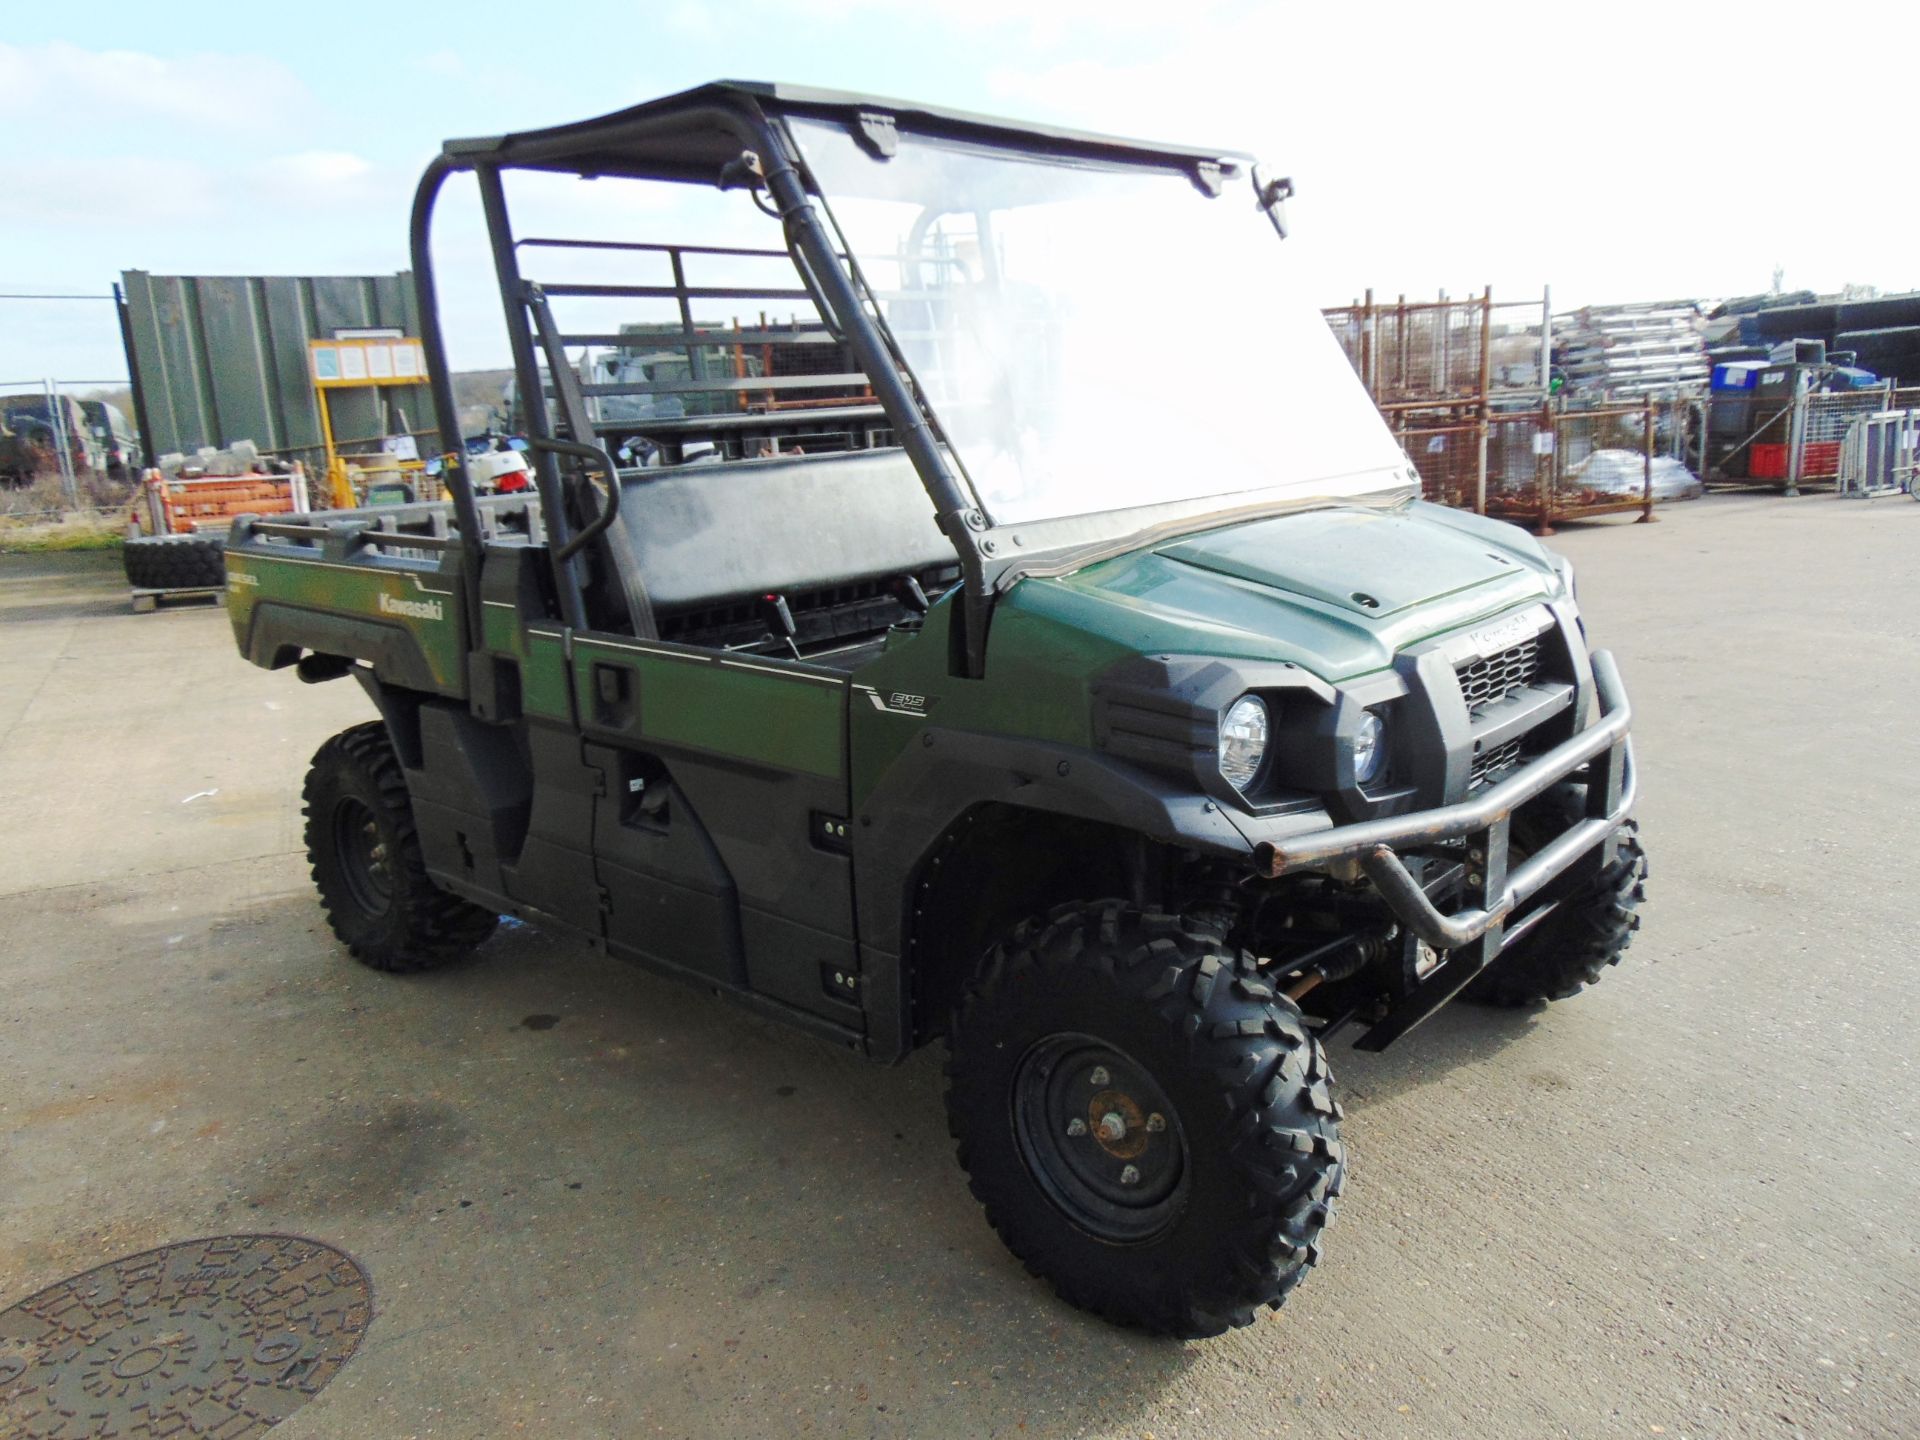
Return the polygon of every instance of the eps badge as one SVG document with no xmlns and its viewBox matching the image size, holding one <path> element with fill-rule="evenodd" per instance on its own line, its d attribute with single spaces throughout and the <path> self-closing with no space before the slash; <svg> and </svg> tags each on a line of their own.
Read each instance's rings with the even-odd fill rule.
<svg viewBox="0 0 1920 1440">
<path fill-rule="evenodd" d="M 875 709 L 888 713 L 901 714 L 924 717 L 930 710 L 935 698 L 911 692 L 890 692 L 884 695 L 875 690 L 862 687 Z"/>
</svg>

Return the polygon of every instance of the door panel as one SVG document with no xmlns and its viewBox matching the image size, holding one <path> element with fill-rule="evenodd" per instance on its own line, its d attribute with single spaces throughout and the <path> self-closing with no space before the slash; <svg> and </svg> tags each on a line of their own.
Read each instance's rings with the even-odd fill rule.
<svg viewBox="0 0 1920 1440">
<path fill-rule="evenodd" d="M 851 865 L 842 828 L 846 818 L 845 727 L 849 688 L 845 675 L 819 667 L 589 633 L 575 636 L 572 648 L 575 701 L 591 754 L 604 754 L 609 791 L 595 825 L 596 865 L 610 897 L 609 943 L 713 976 L 852 1025 L 859 1021 L 845 977 L 855 965 Z"/>
<path fill-rule="evenodd" d="M 601 777 L 583 763 L 581 742 L 576 732 L 539 723 L 529 723 L 526 730 L 532 785 L 526 837 L 517 857 L 499 867 L 507 895 L 532 907 L 546 910 L 590 932 L 597 928 L 591 919 L 599 910 L 599 886 L 594 876 L 589 845 Z"/>
<path fill-rule="evenodd" d="M 844 791 L 846 676 L 823 667 L 725 655 L 711 651 L 588 634 L 574 636 L 573 658 L 576 699 L 584 730 L 594 737 L 682 748 L 726 761 L 746 762 L 835 782 Z"/>
<path fill-rule="evenodd" d="M 731 876 L 699 814 L 657 755 L 587 742 L 586 753 L 607 779 L 595 813 L 593 867 L 606 897 L 605 931 L 610 947 L 701 974 L 731 986 L 746 988 L 749 979 L 740 932 L 738 897 Z"/>
</svg>

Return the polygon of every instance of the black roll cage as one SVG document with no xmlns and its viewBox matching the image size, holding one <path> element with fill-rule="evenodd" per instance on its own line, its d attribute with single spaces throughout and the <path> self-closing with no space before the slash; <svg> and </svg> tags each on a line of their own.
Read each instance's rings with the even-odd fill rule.
<svg viewBox="0 0 1920 1440">
<path fill-rule="evenodd" d="M 599 449 L 567 366 L 549 361 L 565 436 L 551 432 L 537 358 L 545 296 L 522 279 L 501 180 L 506 169 L 728 186 L 750 182 L 782 224 L 790 253 L 825 323 L 843 337 L 932 500 L 938 525 L 956 549 L 962 574 L 965 673 L 980 676 L 993 597 L 1023 575 L 1058 574 L 1154 538 L 1300 508 L 1300 498 L 1254 491 L 1020 525 L 998 527 L 979 506 L 842 238 L 784 122 L 788 114 L 839 121 L 880 164 L 897 150 L 899 130 L 1020 150 L 1147 166 L 1184 173 L 1210 195 L 1251 165 L 1250 157 L 1218 149 L 1158 145 L 1064 129 L 1020 124 L 899 101 L 756 82 L 722 81 L 593 120 L 497 137 L 450 141 L 429 165 L 415 193 L 410 248 L 431 392 L 443 444 L 456 458 L 449 474 L 472 613 L 477 613 L 481 534 L 474 494 L 467 476 L 439 314 L 429 235 L 440 186 L 453 172 L 473 172 L 479 184 L 518 384 L 536 457 L 535 475 L 564 623 L 586 628 L 579 552 L 588 539 L 581 529 L 605 527 L 619 487 L 612 459 Z M 584 528 L 569 508 L 559 460 L 562 453 L 607 473 L 609 498 Z M 636 627 L 647 612 L 643 577 L 625 577 Z"/>
</svg>

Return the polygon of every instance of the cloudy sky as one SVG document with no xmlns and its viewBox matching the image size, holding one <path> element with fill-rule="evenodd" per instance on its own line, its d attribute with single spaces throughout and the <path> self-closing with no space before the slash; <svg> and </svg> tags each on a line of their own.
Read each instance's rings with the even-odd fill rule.
<svg viewBox="0 0 1920 1440">
<path fill-rule="evenodd" d="M 1920 287 L 1919 201 L 1901 164 L 1912 93 L 1873 57 L 1913 55 L 1920 6 L 1851 3 L 1832 33 L 1803 5 L 1289 5 L 1231 0 L 758 0 L 435 6 L 336 1 L 325 7 L 102 3 L 9 8 L 0 54 L 0 124 L 10 140 L 0 195 L 0 292 L 105 294 L 124 268 L 170 273 L 374 273 L 404 268 L 406 207 L 414 178 L 442 139 L 577 119 L 724 75 L 790 80 L 1256 152 L 1298 183 L 1288 257 L 1327 304 L 1358 294 L 1494 288 L 1516 299 L 1552 284 L 1556 305 L 1764 290 L 1777 263 L 1789 288 Z M 112 380 L 125 374 L 109 306 L 96 302 L 0 300 L 0 379 Z M 455 363 L 492 364 L 499 356 L 471 352 Z"/>
</svg>

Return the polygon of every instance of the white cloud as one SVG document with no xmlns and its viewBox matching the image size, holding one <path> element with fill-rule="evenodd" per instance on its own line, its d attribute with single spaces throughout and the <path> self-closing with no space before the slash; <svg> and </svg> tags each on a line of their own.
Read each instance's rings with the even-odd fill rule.
<svg viewBox="0 0 1920 1440">
<path fill-rule="evenodd" d="M 63 40 L 34 45 L 0 44 L 0 114 L 50 119 L 58 114 L 89 122 L 161 117 L 217 128 L 254 130 L 292 120 L 309 100 L 305 85 L 281 62 L 257 55 L 210 53 L 171 58 L 138 51 L 111 49 L 90 50 Z"/>
<path fill-rule="evenodd" d="M 312 150 L 274 157 L 249 168 L 248 174 L 256 198 L 293 205 L 326 208 L 384 197 L 394 189 L 393 178 L 382 173 L 366 158 L 344 151 Z"/>
<path fill-rule="evenodd" d="M 8 162 L 5 208 L 8 226 L 19 228 L 163 223 L 189 217 L 211 205 L 220 191 L 212 171 L 189 161 L 145 157 L 114 157 L 81 166 L 70 160 L 44 159 L 24 151 Z M 115 176 L 111 185 L 94 182 L 100 173 Z"/>
<path fill-rule="evenodd" d="M 182 221 L 214 226 L 246 226 L 263 205 L 311 217 L 319 212 L 342 216 L 378 215 L 391 228 L 403 214 L 412 177 L 378 167 L 360 155 L 339 151 L 306 151 L 249 163 L 208 164 L 148 156 L 119 156 L 88 162 L 83 170 L 70 161 L 43 160 L 30 154 L 19 155 L 8 165 L 5 208 L 8 224 L 20 230 L 102 225 L 124 227 L 136 220 L 147 227 Z M 88 183 L 87 176 L 112 174 L 112 185 Z M 263 256 L 262 268 L 273 268 Z"/>
</svg>

